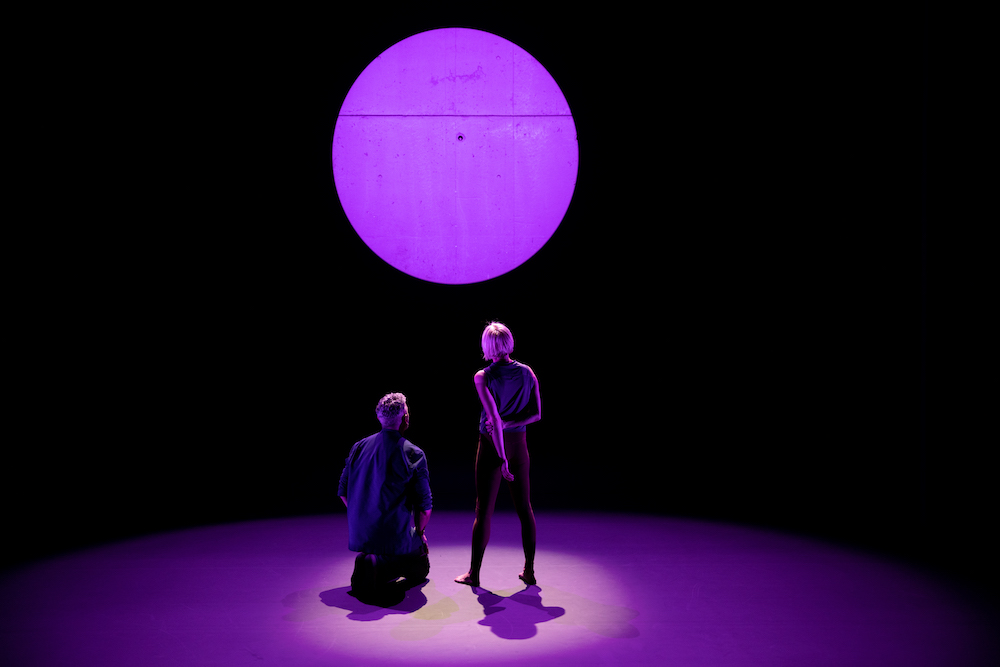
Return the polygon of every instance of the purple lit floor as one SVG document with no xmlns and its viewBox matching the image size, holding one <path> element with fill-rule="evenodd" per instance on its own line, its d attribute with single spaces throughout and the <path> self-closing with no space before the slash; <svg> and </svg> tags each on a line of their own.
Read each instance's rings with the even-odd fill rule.
<svg viewBox="0 0 1000 667">
<path fill-rule="evenodd" d="M 346 518 L 341 515 L 240 523 L 166 533 L 87 550 L 25 566 L 0 577 L 2 665 L 45 666 L 352 665 L 639 665 L 800 667 L 862 665 L 921 667 L 997 664 L 996 617 L 941 580 L 908 566 L 816 541 L 751 528 L 674 519 L 607 514 L 538 513 L 538 587 L 523 587 L 516 577 L 522 565 L 516 516 L 497 515 L 483 573 L 483 589 L 470 589 L 451 581 L 468 568 L 471 515 L 436 511 L 429 527 L 432 566 L 429 581 L 391 609 L 366 605 L 347 595 L 354 555 L 346 550 Z"/>
</svg>

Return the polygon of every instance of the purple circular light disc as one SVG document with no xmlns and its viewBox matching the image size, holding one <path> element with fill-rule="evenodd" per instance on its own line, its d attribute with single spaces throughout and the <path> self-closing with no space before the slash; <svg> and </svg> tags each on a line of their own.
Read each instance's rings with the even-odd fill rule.
<svg viewBox="0 0 1000 667">
<path fill-rule="evenodd" d="M 579 156 L 575 125 L 567 101 L 555 81 L 540 63 L 520 47 L 490 32 L 448 27 L 416 34 L 391 46 L 370 63 L 353 84 L 340 109 L 333 136 L 332 157 L 334 180 L 340 201 L 351 224 L 370 249 L 390 265 L 411 276 L 435 283 L 464 284 L 485 281 L 513 270 L 534 255 L 550 239 L 566 213 L 575 188 Z"/>
</svg>

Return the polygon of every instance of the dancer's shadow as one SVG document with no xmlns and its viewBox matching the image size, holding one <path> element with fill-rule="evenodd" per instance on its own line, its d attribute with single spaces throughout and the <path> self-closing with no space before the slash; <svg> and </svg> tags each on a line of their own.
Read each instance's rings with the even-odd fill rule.
<svg viewBox="0 0 1000 667">
<path fill-rule="evenodd" d="M 529 585 L 524 590 L 507 597 L 499 596 L 484 588 L 473 587 L 486 616 L 478 623 L 490 627 L 494 634 L 501 638 L 514 640 L 529 639 L 537 634 L 537 624 L 565 615 L 565 609 L 558 607 L 545 607 L 541 598 L 541 588 L 536 585 Z"/>
<path fill-rule="evenodd" d="M 415 612 L 427 604 L 428 600 L 421 589 L 430 581 L 425 580 L 415 585 L 409 585 L 403 582 L 390 586 L 385 594 L 376 599 L 358 599 L 352 595 L 350 586 L 327 590 L 318 594 L 321 600 L 326 606 L 347 609 L 350 613 L 346 617 L 351 620 L 362 621 L 379 620 L 390 614 L 407 614 Z"/>
</svg>

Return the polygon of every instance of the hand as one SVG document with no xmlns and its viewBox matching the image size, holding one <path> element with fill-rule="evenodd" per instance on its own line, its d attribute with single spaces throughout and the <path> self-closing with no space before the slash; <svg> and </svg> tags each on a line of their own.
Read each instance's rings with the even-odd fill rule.
<svg viewBox="0 0 1000 667">
<path fill-rule="evenodd" d="M 423 533 L 421 536 L 423 543 L 421 547 L 421 552 L 424 556 L 429 554 L 429 547 L 426 536 L 426 533 Z"/>
<path fill-rule="evenodd" d="M 514 476 L 509 470 L 509 463 L 505 458 L 502 462 L 501 469 L 502 476 L 509 482 L 514 481 Z"/>
</svg>

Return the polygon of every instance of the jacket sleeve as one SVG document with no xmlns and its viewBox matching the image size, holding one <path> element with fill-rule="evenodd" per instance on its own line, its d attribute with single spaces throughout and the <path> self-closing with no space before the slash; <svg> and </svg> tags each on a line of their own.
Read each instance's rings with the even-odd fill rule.
<svg viewBox="0 0 1000 667">
<path fill-rule="evenodd" d="M 345 460 L 345 464 L 339 479 L 338 490 L 338 496 L 343 497 L 348 497 L 348 484 L 350 465 L 354 450 L 357 445 L 356 443 L 352 448 L 348 456 Z"/>
<path fill-rule="evenodd" d="M 411 493 L 411 501 L 415 510 L 422 511 L 432 510 L 432 495 L 429 483 L 429 474 L 426 457 L 423 451 L 411 444 L 406 451 L 407 459 L 412 475 L 410 483 Z"/>
</svg>

